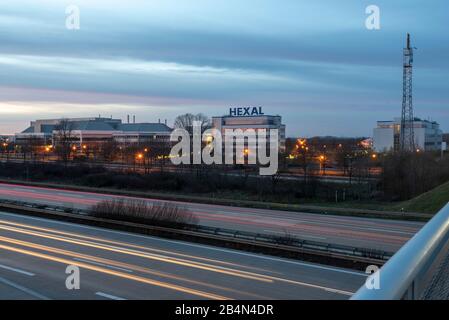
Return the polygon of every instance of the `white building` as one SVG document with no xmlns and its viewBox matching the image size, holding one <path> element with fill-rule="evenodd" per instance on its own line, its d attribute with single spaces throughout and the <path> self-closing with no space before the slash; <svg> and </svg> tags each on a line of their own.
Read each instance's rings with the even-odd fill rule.
<svg viewBox="0 0 449 320">
<path fill-rule="evenodd" d="M 285 150 L 285 141 L 286 139 L 285 134 L 286 126 L 282 122 L 281 116 L 277 115 L 265 115 L 263 112 L 261 107 L 243 107 L 239 108 L 230 108 L 229 115 L 212 117 L 212 125 L 221 132 L 224 141 L 225 137 L 225 129 L 235 130 L 240 129 L 244 131 L 250 129 L 257 131 L 261 129 L 266 129 L 268 134 L 270 129 L 277 129 L 279 134 L 279 150 Z"/>
<path fill-rule="evenodd" d="M 133 144 L 143 144 L 151 142 L 161 142 L 168 143 L 172 129 L 164 123 L 122 123 L 122 120 L 109 118 L 94 117 L 92 118 L 77 118 L 65 119 L 67 126 L 70 131 L 70 137 L 73 141 L 73 145 L 96 144 L 111 141 L 126 145 Z M 42 145 L 51 144 L 57 144 L 58 126 L 61 122 L 61 119 L 47 119 L 43 120 L 38 120 L 30 122 L 30 127 L 22 132 L 15 134 L 16 144 L 28 144 L 32 139 L 38 142 Z"/>
<path fill-rule="evenodd" d="M 415 118 L 414 125 L 414 135 L 415 145 L 417 149 L 427 151 L 439 151 L 442 147 L 442 133 L 437 122 L 433 121 L 423 120 Z M 378 121 L 377 126 L 373 131 L 373 147 L 375 151 L 380 152 L 390 151 L 399 149 L 401 120 L 400 118 L 396 118 L 392 121 Z"/>
</svg>

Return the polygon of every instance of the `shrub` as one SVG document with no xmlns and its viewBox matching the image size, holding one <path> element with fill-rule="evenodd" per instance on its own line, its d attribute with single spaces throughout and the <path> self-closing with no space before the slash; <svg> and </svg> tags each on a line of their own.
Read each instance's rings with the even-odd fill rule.
<svg viewBox="0 0 449 320">
<path fill-rule="evenodd" d="M 177 228 L 181 228 L 198 224 L 198 218 L 187 209 L 170 203 L 155 204 L 142 200 L 126 200 L 121 199 L 115 200 L 102 201 L 92 207 L 90 214 L 95 217 L 139 223 L 157 226 L 163 226 Z"/>
</svg>

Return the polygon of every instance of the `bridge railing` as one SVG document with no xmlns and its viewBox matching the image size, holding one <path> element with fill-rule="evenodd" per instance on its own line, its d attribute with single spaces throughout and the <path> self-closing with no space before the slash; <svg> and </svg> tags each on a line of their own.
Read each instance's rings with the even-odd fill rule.
<svg viewBox="0 0 449 320">
<path fill-rule="evenodd" d="M 432 299 L 430 289 L 432 289 L 442 281 L 441 272 L 447 272 L 447 267 L 443 262 L 447 264 L 449 252 L 449 204 L 442 209 L 411 239 L 378 271 L 369 277 L 367 281 L 370 285 L 364 285 L 352 296 L 351 300 L 396 300 L 405 299 L 409 300 L 428 299 Z"/>
</svg>

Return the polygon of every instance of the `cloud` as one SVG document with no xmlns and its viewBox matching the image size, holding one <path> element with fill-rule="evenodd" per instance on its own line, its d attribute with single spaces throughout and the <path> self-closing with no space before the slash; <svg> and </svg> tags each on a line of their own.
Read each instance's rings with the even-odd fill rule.
<svg viewBox="0 0 449 320">
<path fill-rule="evenodd" d="M 88 105 L 88 110 L 112 105 L 114 111 L 134 105 L 141 116 L 156 117 L 155 112 L 160 112 L 162 117 L 174 118 L 175 112 L 206 111 L 211 115 L 220 114 L 230 105 L 243 104 L 265 105 L 272 113 L 282 113 L 287 122 L 289 134 L 360 134 L 369 135 L 377 117 L 390 118 L 400 113 L 402 49 L 406 32 L 411 32 L 415 43 L 419 48 L 416 54 L 415 87 L 417 113 L 440 116 L 440 122 L 449 122 L 444 110 L 449 101 L 447 75 L 449 64 L 446 57 L 449 47 L 449 34 L 445 28 L 449 6 L 445 0 L 434 0 L 431 5 L 415 0 L 388 1 L 380 0 L 376 3 L 381 9 L 381 31 L 371 32 L 364 29 L 365 6 L 369 4 L 356 0 L 336 2 L 332 0 L 313 2 L 286 0 L 281 5 L 275 0 L 194 0 L 190 1 L 104 0 L 18 0 L 3 4 L 0 19 L 0 84 L 5 89 L 0 95 L 2 107 L 17 111 L 22 118 L 52 113 L 41 104 L 48 102 L 48 108 L 57 108 L 58 101 L 61 105 Z M 70 4 L 79 5 L 81 12 L 81 31 L 65 30 L 65 7 Z M 87 111 L 82 106 L 66 110 Z M 323 127 L 320 121 L 330 124 Z"/>
</svg>

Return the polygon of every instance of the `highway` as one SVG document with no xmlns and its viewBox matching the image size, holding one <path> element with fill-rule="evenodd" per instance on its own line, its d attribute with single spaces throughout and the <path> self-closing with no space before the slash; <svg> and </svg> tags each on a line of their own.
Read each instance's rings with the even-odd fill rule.
<svg viewBox="0 0 449 320">
<path fill-rule="evenodd" d="M 174 202 L 188 209 L 198 217 L 202 225 L 254 232 L 282 235 L 289 234 L 307 240 L 347 245 L 373 249 L 377 249 L 395 252 L 419 230 L 425 224 L 416 222 L 327 215 L 248 208 L 241 208 L 216 205 Z M 87 209 L 100 201 L 122 198 L 130 199 L 130 197 L 95 193 L 7 184 L 0 183 L 0 199 L 5 199 L 76 208 L 81 209 Z M 161 204 L 166 201 L 151 199 L 142 199 L 149 202 Z"/>
<path fill-rule="evenodd" d="M 139 299 L 346 299 L 364 283 L 365 275 L 360 272 L 261 255 L 122 232 L 8 213 L 0 212 L 0 299 L 95 299 L 116 300 Z M 69 290 L 66 286 L 66 267 L 73 264 L 80 268 L 80 290 Z"/>
</svg>

